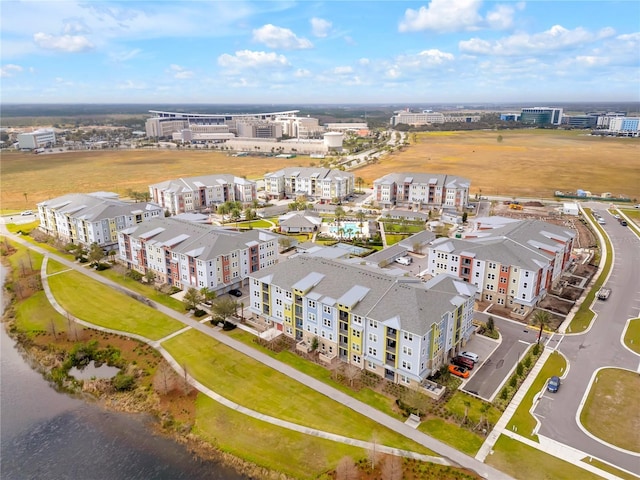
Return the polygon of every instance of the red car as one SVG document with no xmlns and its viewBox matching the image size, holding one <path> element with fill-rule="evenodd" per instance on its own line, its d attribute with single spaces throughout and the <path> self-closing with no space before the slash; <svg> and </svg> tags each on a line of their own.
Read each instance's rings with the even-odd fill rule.
<svg viewBox="0 0 640 480">
<path fill-rule="evenodd" d="M 454 375 L 464 378 L 468 378 L 469 376 L 469 370 L 464 367 L 459 366 L 455 365 L 449 365 L 449 372 Z"/>
</svg>

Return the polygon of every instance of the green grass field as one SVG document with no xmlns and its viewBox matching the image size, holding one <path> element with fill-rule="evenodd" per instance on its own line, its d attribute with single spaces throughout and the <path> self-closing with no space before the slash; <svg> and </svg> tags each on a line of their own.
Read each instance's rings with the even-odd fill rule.
<svg viewBox="0 0 640 480">
<path fill-rule="evenodd" d="M 640 453 L 640 416 L 638 410 L 637 402 L 640 397 L 640 378 L 636 372 L 613 368 L 607 368 L 599 371 L 595 381 L 592 385 L 580 417 L 582 424 L 590 433 L 603 440 L 624 449 Z"/>
<path fill-rule="evenodd" d="M 625 333 L 624 339 L 625 345 L 636 353 L 640 355 L 640 318 L 636 318 L 629 321 L 628 327 Z"/>
<path fill-rule="evenodd" d="M 140 335 L 153 340 L 159 339 L 182 328 L 183 324 L 164 315 L 152 308 L 141 303 L 126 295 L 87 277 L 79 272 L 69 271 L 51 276 L 48 280 L 53 294 L 60 305 L 75 316 L 79 318 L 99 326 Z"/>
<path fill-rule="evenodd" d="M 180 364 L 185 366 L 190 375 L 219 394 L 239 404 L 271 416 L 313 428 L 370 442 L 374 437 L 381 444 L 428 454 L 433 453 L 424 447 L 368 419 L 282 374 L 252 359 L 241 354 L 198 331 L 191 330 L 163 342 L 163 346 Z"/>
</svg>

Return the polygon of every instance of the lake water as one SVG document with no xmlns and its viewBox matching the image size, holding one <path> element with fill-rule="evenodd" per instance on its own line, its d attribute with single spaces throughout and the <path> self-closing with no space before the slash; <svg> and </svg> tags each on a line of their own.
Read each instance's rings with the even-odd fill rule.
<svg viewBox="0 0 640 480">
<path fill-rule="evenodd" d="M 167 438 L 153 434 L 151 427 L 152 419 L 148 416 L 107 411 L 95 404 L 57 392 L 35 371 L 30 367 L 17 350 L 13 341 L 0 325 L 0 479 L 5 480 L 50 479 L 58 480 L 73 479 L 93 480 L 208 479 L 240 480 L 245 478 L 215 463 L 197 460 L 185 447 Z M 0 266 L 0 282 L 5 269 Z"/>
</svg>

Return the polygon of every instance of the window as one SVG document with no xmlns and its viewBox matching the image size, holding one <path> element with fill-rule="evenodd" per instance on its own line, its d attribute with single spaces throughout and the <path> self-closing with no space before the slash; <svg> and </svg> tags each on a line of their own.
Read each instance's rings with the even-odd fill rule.
<svg viewBox="0 0 640 480">
<path fill-rule="evenodd" d="M 332 312 L 332 308 L 329 306 L 325 306 L 327 305 L 323 306 L 323 312 L 327 314 L 331 314 Z"/>
<path fill-rule="evenodd" d="M 410 380 L 408 376 L 402 375 L 401 376 L 401 381 L 406 384 L 410 384 Z"/>
<path fill-rule="evenodd" d="M 356 338 L 361 338 L 361 333 L 363 333 L 357 330 L 354 330 L 353 332 L 353 336 Z"/>
<path fill-rule="evenodd" d="M 353 363 L 360 364 L 361 360 L 360 356 L 355 354 L 354 354 L 352 358 L 353 359 Z"/>
<path fill-rule="evenodd" d="M 375 370 L 376 369 L 376 365 L 371 361 L 368 361 L 367 363 L 369 368 L 372 370 Z"/>
<path fill-rule="evenodd" d="M 377 349 L 373 348 L 374 347 L 369 347 L 368 350 L 368 354 L 373 356 L 377 356 Z"/>
<path fill-rule="evenodd" d="M 523 289 L 524 287 L 525 289 L 528 287 L 528 283 L 525 282 L 523 285 Z"/>
<path fill-rule="evenodd" d="M 369 326 L 373 328 L 378 328 L 378 322 L 370 319 L 369 322 Z"/>
<path fill-rule="evenodd" d="M 316 302 L 312 300 L 308 300 L 308 307 L 311 308 L 315 308 L 316 306 Z"/>
<path fill-rule="evenodd" d="M 409 356 L 413 355 L 412 354 L 412 349 L 406 346 L 403 346 L 403 353 Z"/>
<path fill-rule="evenodd" d="M 403 360 L 402 363 L 402 368 L 407 370 L 411 370 L 411 363 L 407 361 Z"/>
<path fill-rule="evenodd" d="M 354 314 L 353 319 L 354 324 L 361 325 L 362 325 L 362 321 L 363 321 L 361 316 L 357 316 L 355 315 Z"/>
<path fill-rule="evenodd" d="M 316 319 L 316 318 L 315 314 L 311 313 L 309 313 L 308 316 L 308 321 L 313 322 L 315 323 Z"/>
<path fill-rule="evenodd" d="M 369 333 L 368 339 L 370 340 L 368 341 L 375 342 L 373 343 L 377 342 L 377 335 L 372 333 Z"/>
<path fill-rule="evenodd" d="M 352 343 L 352 350 L 356 351 L 356 352 L 360 350 L 360 348 L 359 344 L 355 343 Z"/>
<path fill-rule="evenodd" d="M 405 340 L 410 341 L 410 342 L 413 341 L 413 336 L 412 334 L 407 332 L 403 332 L 403 336 Z"/>
<path fill-rule="evenodd" d="M 332 324 L 332 323 L 331 319 L 323 318 L 323 325 L 328 328 L 331 328 Z"/>
</svg>

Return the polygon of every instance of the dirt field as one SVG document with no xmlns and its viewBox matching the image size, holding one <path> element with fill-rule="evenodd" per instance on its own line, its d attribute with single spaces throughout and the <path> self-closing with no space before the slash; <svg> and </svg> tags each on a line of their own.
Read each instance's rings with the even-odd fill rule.
<svg viewBox="0 0 640 480">
<path fill-rule="evenodd" d="M 307 166 L 313 159 L 306 157 L 287 159 L 268 157 L 231 157 L 227 153 L 208 151 L 133 150 L 129 151 L 109 151 L 71 152 L 38 155 L 16 152 L 2 155 L 0 204 L 2 209 L 20 210 L 34 207 L 38 202 L 72 192 L 112 191 L 124 195 L 127 190 L 148 191 L 148 185 L 174 178 L 221 173 L 230 173 L 252 179 L 262 178 L 265 173 L 289 166 Z"/>
<path fill-rule="evenodd" d="M 604 138 L 587 136 L 583 132 L 571 131 L 565 132 L 541 130 L 520 131 L 490 131 L 423 133 L 417 135 L 417 144 L 413 144 L 413 134 L 408 135 L 412 145 L 402 152 L 385 157 L 377 164 L 367 166 L 354 172 L 369 184 L 375 179 L 392 172 L 416 172 L 445 173 L 467 177 L 471 180 L 471 192 L 486 195 L 522 196 L 550 198 L 556 190 L 571 191 L 582 189 L 598 194 L 609 192 L 615 195 L 625 195 L 631 198 L 640 198 L 640 138 Z"/>
</svg>

